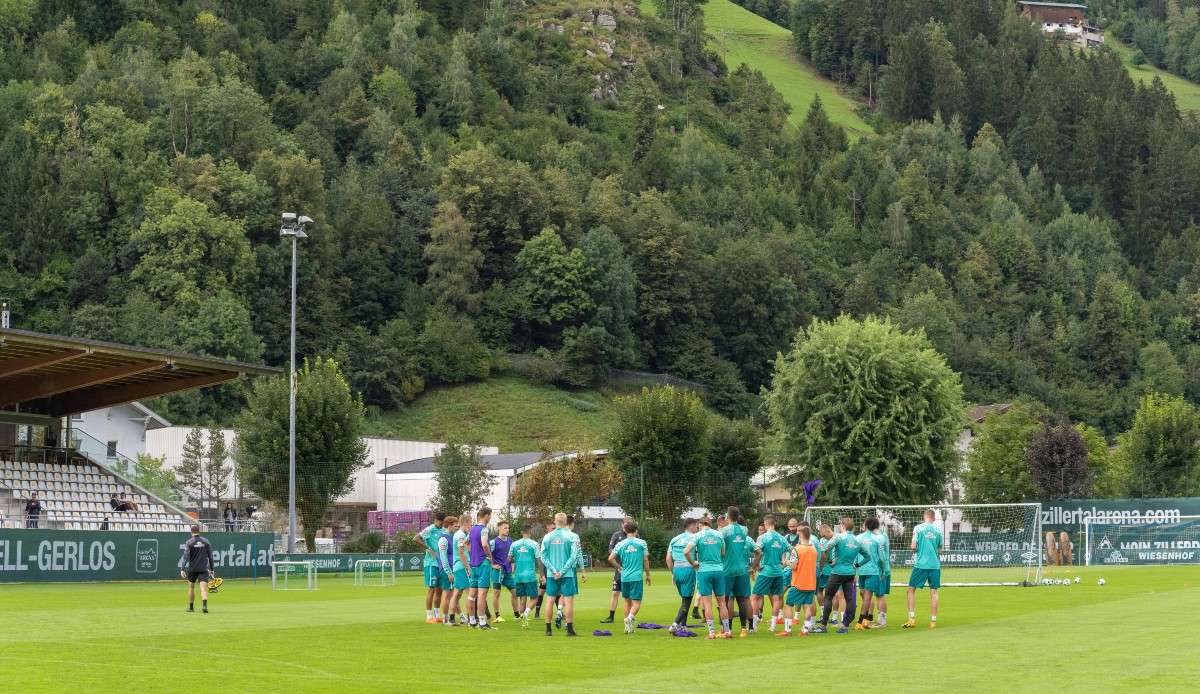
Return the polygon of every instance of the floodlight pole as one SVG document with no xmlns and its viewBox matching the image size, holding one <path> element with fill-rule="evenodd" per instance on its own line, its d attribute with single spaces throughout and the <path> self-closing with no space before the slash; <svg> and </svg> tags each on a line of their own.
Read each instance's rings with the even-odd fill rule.
<svg viewBox="0 0 1200 694">
<path fill-rule="evenodd" d="M 296 396 L 297 392 L 296 369 L 296 310 L 297 278 L 297 240 L 308 237 L 304 230 L 305 223 L 311 223 L 310 219 L 302 216 L 298 219 L 295 213 L 282 213 L 283 225 L 280 232 L 282 237 L 290 237 L 292 242 L 291 271 L 290 344 L 289 375 L 289 456 L 288 479 L 288 530 L 287 551 L 294 554 L 297 529 L 296 498 Z M 310 552 L 314 548 L 306 548 Z"/>
</svg>

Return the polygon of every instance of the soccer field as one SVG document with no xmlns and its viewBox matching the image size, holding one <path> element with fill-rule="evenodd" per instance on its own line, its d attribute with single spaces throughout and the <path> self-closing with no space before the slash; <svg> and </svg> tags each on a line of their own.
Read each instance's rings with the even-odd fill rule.
<svg viewBox="0 0 1200 694">
<path fill-rule="evenodd" d="M 1194 616 L 1200 612 L 1200 567 L 1112 567 L 1101 569 L 1051 569 L 1048 577 L 1083 577 L 1081 585 L 1028 588 L 944 588 L 938 629 L 926 630 L 928 594 L 918 595 L 919 630 L 903 631 L 903 592 L 893 595 L 888 629 L 781 639 L 762 634 L 729 642 L 677 637 L 650 631 L 600 638 L 590 635 L 607 611 L 608 574 L 594 574 L 584 588 L 576 639 L 546 638 L 540 628 L 524 630 L 509 620 L 493 633 L 424 624 L 422 590 L 417 576 L 403 576 L 395 587 L 355 587 L 350 577 L 322 577 L 318 592 L 272 592 L 269 581 L 229 581 L 211 601 L 212 614 L 184 614 L 184 583 L 0 585 L 0 687 L 7 692 L 135 691 L 148 692 L 348 691 L 427 692 L 463 689 L 493 692 L 617 692 L 865 690 L 879 692 L 934 691 L 1195 691 L 1200 664 Z M 642 620 L 669 624 L 677 601 L 663 572 L 648 593 Z"/>
</svg>

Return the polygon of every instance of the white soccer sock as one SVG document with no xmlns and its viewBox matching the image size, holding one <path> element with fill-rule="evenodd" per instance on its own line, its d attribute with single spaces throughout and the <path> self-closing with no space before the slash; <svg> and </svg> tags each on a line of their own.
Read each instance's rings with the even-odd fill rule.
<svg viewBox="0 0 1200 694">
<path fill-rule="evenodd" d="M 791 633 L 792 629 L 792 624 L 793 620 L 789 618 L 784 618 L 784 629 L 786 633 Z M 774 631 L 774 624 L 772 624 L 772 631 Z"/>
<path fill-rule="evenodd" d="M 440 609 L 441 608 L 435 608 L 431 611 L 433 612 L 433 616 L 434 618 L 438 618 L 441 616 Z"/>
<path fill-rule="evenodd" d="M 469 624 L 472 625 L 477 625 L 477 621 L 475 615 L 471 615 L 470 617 L 469 615 Z"/>
<path fill-rule="evenodd" d="M 714 628 L 714 620 L 708 618 L 707 622 L 708 632 L 713 633 L 715 629 Z"/>
<path fill-rule="evenodd" d="M 937 621 L 937 617 L 936 615 L 932 615 L 930 619 L 931 622 L 935 622 Z"/>
<path fill-rule="evenodd" d="M 433 616 L 433 611 L 428 609 L 426 611 L 426 615 L 427 619 L 432 618 Z"/>
<path fill-rule="evenodd" d="M 813 619 L 805 619 L 803 626 L 803 631 L 808 632 L 812 629 L 813 623 Z"/>
<path fill-rule="evenodd" d="M 886 625 L 886 612 L 879 612 L 878 615 L 878 623 L 882 625 Z"/>
<path fill-rule="evenodd" d="M 915 612 L 911 611 L 909 612 L 908 613 L 908 618 L 911 620 L 915 620 Z"/>
</svg>

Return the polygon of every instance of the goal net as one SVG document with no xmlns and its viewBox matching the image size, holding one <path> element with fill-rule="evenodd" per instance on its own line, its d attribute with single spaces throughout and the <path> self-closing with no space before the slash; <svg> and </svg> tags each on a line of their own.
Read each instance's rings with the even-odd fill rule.
<svg viewBox="0 0 1200 694">
<path fill-rule="evenodd" d="M 1041 534 L 1041 504 L 997 504 L 837 506 L 813 506 L 805 510 L 805 519 L 816 529 L 823 525 L 837 526 L 840 518 L 849 517 L 854 521 L 856 532 L 860 532 L 866 519 L 875 515 L 890 538 L 893 581 L 905 580 L 913 562 L 911 546 L 913 529 L 924 521 L 924 511 L 934 509 L 935 521 L 943 535 L 943 546 L 940 554 L 942 586 L 1036 585 L 1040 581 L 1043 557 Z"/>
<path fill-rule="evenodd" d="M 354 561 L 354 585 L 359 586 L 394 586 L 396 581 L 396 562 L 392 559 L 359 559 Z"/>
<path fill-rule="evenodd" d="M 1157 522 L 1136 521 L 1127 523 L 1116 522 L 1112 519 L 1085 519 L 1084 527 L 1085 549 L 1085 560 L 1088 565 L 1134 565 L 1193 564 L 1200 563 L 1200 516 L 1179 516 Z"/>
<path fill-rule="evenodd" d="M 287 561 L 277 560 L 272 563 L 272 590 L 317 590 L 317 577 L 316 566 L 313 561 Z"/>
</svg>

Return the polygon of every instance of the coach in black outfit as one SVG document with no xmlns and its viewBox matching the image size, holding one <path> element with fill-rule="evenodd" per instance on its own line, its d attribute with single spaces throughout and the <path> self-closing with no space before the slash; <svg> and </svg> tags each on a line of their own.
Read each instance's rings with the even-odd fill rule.
<svg viewBox="0 0 1200 694">
<path fill-rule="evenodd" d="M 200 535 L 200 528 L 197 524 L 191 527 L 191 536 L 184 545 L 180 575 L 189 582 L 188 591 L 188 607 L 187 612 L 194 612 L 194 591 L 196 582 L 201 583 L 202 611 L 207 614 L 208 582 L 214 568 L 214 564 L 211 545 L 208 540 Z"/>
<path fill-rule="evenodd" d="M 26 528 L 35 529 L 39 528 L 39 517 L 43 507 L 37 497 L 37 492 L 32 492 L 31 497 L 27 502 L 25 506 L 26 518 Z"/>
</svg>

